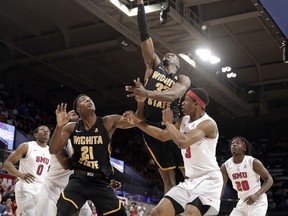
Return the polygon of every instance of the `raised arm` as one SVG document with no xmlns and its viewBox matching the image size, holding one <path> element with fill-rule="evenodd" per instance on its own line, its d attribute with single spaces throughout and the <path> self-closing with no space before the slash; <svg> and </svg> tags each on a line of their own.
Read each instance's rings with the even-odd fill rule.
<svg viewBox="0 0 288 216">
<path fill-rule="evenodd" d="M 162 129 L 148 124 L 144 121 L 135 116 L 135 114 L 131 111 L 127 111 L 127 112 L 123 114 L 124 119 L 130 123 L 130 124 L 135 126 L 137 127 L 141 130 L 153 137 L 159 140 L 164 142 L 165 141 L 171 140 L 171 139 L 168 132 L 167 131 Z"/>
<path fill-rule="evenodd" d="M 138 5 L 138 11 L 137 16 L 138 26 L 140 34 L 141 46 L 142 54 L 146 68 L 145 77 L 145 81 L 152 73 L 154 68 L 161 62 L 159 58 L 156 54 L 154 50 L 154 47 L 152 39 L 149 35 L 145 11 L 144 4 L 143 0 L 139 0 L 137 1 Z"/>
<path fill-rule="evenodd" d="M 55 154 L 59 152 L 60 152 L 60 150 L 64 148 L 68 140 L 72 133 L 76 123 L 74 122 L 68 123 L 69 119 L 69 117 L 66 112 L 67 104 L 63 104 L 59 105 L 58 104 L 56 111 L 55 111 L 57 123 L 49 142 L 49 150 L 51 154 Z"/>
<path fill-rule="evenodd" d="M 170 136 L 175 143 L 176 144 L 177 144 L 179 148 L 183 148 L 183 149 L 187 148 L 192 145 L 197 143 L 202 142 L 205 137 L 213 139 L 217 137 L 218 131 L 217 126 L 214 122 L 210 120 L 206 120 L 202 122 L 194 129 L 192 129 L 186 133 L 181 132 L 176 126 L 172 124 L 173 116 L 173 111 L 169 109 L 167 109 L 162 111 L 163 113 L 163 122 L 164 122 L 166 126 L 166 130 L 169 132 Z"/>
<path fill-rule="evenodd" d="M 179 98 L 181 98 L 186 92 L 189 88 L 191 84 L 190 78 L 188 76 L 184 75 L 179 75 L 179 81 L 174 84 L 171 88 L 164 91 L 153 91 L 145 89 L 139 78 L 135 80 L 134 81 L 135 86 L 126 86 L 124 90 L 129 91 L 133 93 L 126 95 L 129 97 L 140 96 L 166 102 L 172 102 Z"/>
</svg>

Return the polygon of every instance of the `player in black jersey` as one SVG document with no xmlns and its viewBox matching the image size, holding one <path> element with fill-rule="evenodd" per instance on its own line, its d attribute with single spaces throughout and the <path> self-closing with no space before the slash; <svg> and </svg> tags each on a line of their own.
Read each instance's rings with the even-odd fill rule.
<svg viewBox="0 0 288 216">
<path fill-rule="evenodd" d="M 95 115 L 95 106 L 91 98 L 86 95 L 79 95 L 75 100 L 73 105 L 74 110 L 79 114 L 80 119 L 76 122 L 68 122 L 69 117 L 66 112 L 67 104 L 58 105 L 56 111 L 57 124 L 50 141 L 50 153 L 54 154 L 59 152 L 65 145 L 70 137 L 73 149 L 73 153 L 70 162 L 70 169 L 74 169 L 74 174 L 70 175 L 69 183 L 61 194 L 57 204 L 57 216 L 69 216 L 79 211 L 81 207 L 87 200 L 91 200 L 94 204 L 97 210 L 98 215 L 121 216 L 126 215 L 125 210 L 121 203 L 110 186 L 110 178 L 114 171 L 110 162 L 111 146 L 110 148 L 112 134 L 116 128 L 127 128 L 131 127 L 127 122 L 123 121 L 123 117 L 119 115 L 109 115 L 102 118 Z"/>
<path fill-rule="evenodd" d="M 163 128 L 162 119 L 162 109 L 170 108 L 174 111 L 175 122 L 178 120 L 180 111 L 178 98 L 181 98 L 189 88 L 191 84 L 190 80 L 187 76 L 179 74 L 181 70 L 181 63 L 177 55 L 173 53 L 167 53 L 161 61 L 155 52 L 152 39 L 149 35 L 147 25 L 145 12 L 143 2 L 143 0 L 138 0 L 138 12 L 137 17 L 140 34 L 142 54 L 146 66 L 145 79 L 145 88 L 142 84 L 139 79 L 134 81 L 135 86 L 126 86 L 126 91 L 131 92 L 127 97 L 139 96 L 148 98 L 143 102 L 137 101 L 138 110 L 136 111 L 138 117 L 145 118 L 149 123 Z M 144 139 L 147 147 L 151 155 L 158 167 L 158 169 L 164 183 L 164 193 L 168 192 L 176 183 L 174 170 L 177 166 L 183 167 L 183 161 L 179 148 L 172 142 L 164 143 L 144 133 Z"/>
</svg>

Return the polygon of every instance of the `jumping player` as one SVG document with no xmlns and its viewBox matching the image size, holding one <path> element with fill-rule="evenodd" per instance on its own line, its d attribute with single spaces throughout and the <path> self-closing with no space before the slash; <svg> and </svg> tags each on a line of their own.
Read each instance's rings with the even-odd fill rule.
<svg viewBox="0 0 288 216">
<path fill-rule="evenodd" d="M 145 75 L 145 89 L 139 79 L 135 80 L 135 86 L 126 86 L 126 91 L 132 92 L 127 97 L 139 96 L 148 98 L 143 102 L 138 104 L 137 116 L 145 119 L 148 123 L 163 129 L 164 127 L 161 116 L 164 109 L 171 108 L 174 113 L 174 122 L 178 121 L 180 111 L 179 104 L 179 100 L 185 93 L 191 85 L 189 77 L 179 74 L 182 68 L 181 63 L 177 55 L 173 53 L 167 53 L 161 61 L 155 52 L 152 39 L 149 35 L 144 7 L 143 0 L 138 0 L 138 12 L 137 17 L 140 34 L 142 54 L 146 68 Z M 145 133 L 143 133 L 144 140 L 147 148 L 152 158 L 153 158 L 164 183 L 164 193 L 165 193 L 176 184 L 174 168 L 183 168 L 183 160 L 180 151 L 175 144 L 171 141 L 164 143 Z"/>
</svg>

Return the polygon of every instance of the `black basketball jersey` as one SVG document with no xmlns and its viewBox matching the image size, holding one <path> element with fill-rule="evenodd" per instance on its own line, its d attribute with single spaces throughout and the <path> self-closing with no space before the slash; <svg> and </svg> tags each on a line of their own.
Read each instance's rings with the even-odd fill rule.
<svg viewBox="0 0 288 216">
<path fill-rule="evenodd" d="M 162 110 L 168 108 L 169 106 L 171 110 L 173 110 L 174 115 L 174 119 L 176 122 L 180 112 L 179 105 L 179 99 L 178 99 L 171 103 L 171 102 L 158 101 L 150 98 L 147 98 L 145 102 L 145 107 L 144 111 L 145 119 L 150 122 L 161 122 L 162 120 Z M 166 70 L 162 65 L 163 64 L 159 64 L 155 69 L 151 75 L 145 82 L 145 87 L 147 90 L 156 91 L 158 91 L 156 92 L 168 90 L 178 81 L 178 77 L 172 74 L 169 74 Z"/>
<path fill-rule="evenodd" d="M 111 151 L 110 146 L 111 140 L 106 129 L 103 124 L 103 121 L 101 117 L 97 117 L 97 121 L 88 131 L 85 129 L 82 121 L 78 120 L 71 136 L 71 142 L 73 149 L 72 158 L 71 169 L 80 170 L 84 170 L 90 172 L 97 172 L 99 171 L 103 173 L 107 176 L 110 176 L 114 171 L 112 166 L 110 162 L 110 157 Z"/>
</svg>

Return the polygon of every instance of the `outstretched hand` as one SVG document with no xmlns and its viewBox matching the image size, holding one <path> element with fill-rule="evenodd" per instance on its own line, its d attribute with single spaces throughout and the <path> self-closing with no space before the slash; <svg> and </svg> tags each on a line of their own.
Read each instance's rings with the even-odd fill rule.
<svg viewBox="0 0 288 216">
<path fill-rule="evenodd" d="M 66 114 L 68 113 L 66 111 L 67 107 L 67 104 L 65 103 L 66 104 L 61 103 L 61 105 L 58 105 L 57 108 L 55 112 L 56 116 L 57 125 L 61 127 L 67 124 L 69 121 L 70 116 Z"/>
<path fill-rule="evenodd" d="M 170 123 L 171 125 L 173 122 L 173 112 L 170 108 L 166 108 L 168 109 L 162 110 L 162 119 L 165 125 Z"/>
<path fill-rule="evenodd" d="M 144 101 L 147 96 L 147 91 L 140 80 L 140 78 L 137 78 L 137 80 L 134 80 L 134 82 L 135 86 L 125 86 L 125 90 L 129 92 L 131 92 L 131 94 L 128 94 L 127 97 L 144 97 Z M 137 98 L 136 100 L 138 101 Z"/>
</svg>

